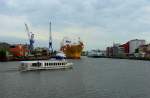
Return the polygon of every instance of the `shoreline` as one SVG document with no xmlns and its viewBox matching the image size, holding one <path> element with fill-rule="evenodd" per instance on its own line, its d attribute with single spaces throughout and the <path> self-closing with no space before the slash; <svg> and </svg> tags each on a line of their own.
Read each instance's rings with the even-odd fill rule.
<svg viewBox="0 0 150 98">
<path fill-rule="evenodd" d="M 98 57 L 86 56 L 89 58 L 105 58 L 118 59 L 122 59 L 135 60 L 139 60 L 150 61 L 150 58 L 138 57 L 119 57 L 107 56 L 102 56 Z"/>
<path fill-rule="evenodd" d="M 101 58 L 106 58 L 119 59 L 124 59 L 133 60 L 137 60 L 150 61 L 150 58 L 138 57 L 103 57 Z"/>
</svg>

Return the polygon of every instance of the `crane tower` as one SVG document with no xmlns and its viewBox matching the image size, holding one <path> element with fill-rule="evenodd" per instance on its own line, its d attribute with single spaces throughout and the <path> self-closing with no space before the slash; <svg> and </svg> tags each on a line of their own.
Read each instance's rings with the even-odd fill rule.
<svg viewBox="0 0 150 98">
<path fill-rule="evenodd" d="M 49 49 L 51 52 L 52 53 L 53 52 L 52 41 L 52 37 L 51 26 L 51 22 L 50 20 L 50 24 L 49 31 L 50 29 L 49 34 Z"/>
<path fill-rule="evenodd" d="M 30 52 L 32 52 L 34 48 L 34 44 L 33 46 L 34 42 L 34 34 L 33 33 L 29 31 L 28 25 L 25 23 L 25 26 L 28 37 L 29 43 L 29 48 Z"/>
</svg>

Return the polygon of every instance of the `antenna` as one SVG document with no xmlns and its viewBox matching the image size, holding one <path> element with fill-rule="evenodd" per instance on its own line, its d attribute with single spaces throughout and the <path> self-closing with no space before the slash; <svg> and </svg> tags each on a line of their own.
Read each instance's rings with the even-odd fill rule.
<svg viewBox="0 0 150 98">
<path fill-rule="evenodd" d="M 52 53 L 53 52 L 52 43 L 52 37 L 51 26 L 51 22 L 50 20 L 50 24 L 49 27 L 50 25 L 49 30 L 50 30 L 49 33 L 49 51 L 50 49 Z"/>
</svg>

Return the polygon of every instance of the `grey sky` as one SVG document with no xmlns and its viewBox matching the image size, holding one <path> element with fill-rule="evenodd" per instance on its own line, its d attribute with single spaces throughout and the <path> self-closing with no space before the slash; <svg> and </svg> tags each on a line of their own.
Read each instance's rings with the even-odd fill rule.
<svg viewBox="0 0 150 98">
<path fill-rule="evenodd" d="M 150 40 L 149 36 L 150 36 L 150 0 L 84 0 L 86 1 L 80 0 L 23 0 L 25 1 L 19 0 L 0 0 L 0 28 L 1 26 L 0 33 L 0 37 L 1 37 L 0 41 L 6 41 L 14 43 L 18 42 L 23 43 L 27 42 L 27 35 L 25 31 L 24 22 L 29 23 L 30 30 L 34 32 L 36 41 L 36 46 L 40 45 L 41 46 L 48 46 L 48 40 L 49 24 L 50 19 L 52 22 L 52 26 L 54 46 L 57 49 L 59 49 L 60 43 L 63 37 L 67 36 L 73 38 L 80 37 L 85 44 L 86 49 L 91 49 L 96 48 L 104 49 L 110 45 L 114 42 L 118 42 L 123 43 L 129 40 L 136 38 L 145 39 L 149 42 Z"/>
</svg>

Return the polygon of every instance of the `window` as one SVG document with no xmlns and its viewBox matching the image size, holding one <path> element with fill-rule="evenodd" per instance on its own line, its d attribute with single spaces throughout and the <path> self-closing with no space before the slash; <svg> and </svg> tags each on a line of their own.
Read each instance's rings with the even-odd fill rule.
<svg viewBox="0 0 150 98">
<path fill-rule="evenodd" d="M 32 66 L 35 67 L 38 65 L 36 63 L 32 63 Z"/>
<path fill-rule="evenodd" d="M 32 63 L 32 66 L 35 67 L 40 67 L 41 65 L 41 63 L 39 62 L 35 63 Z"/>
</svg>

